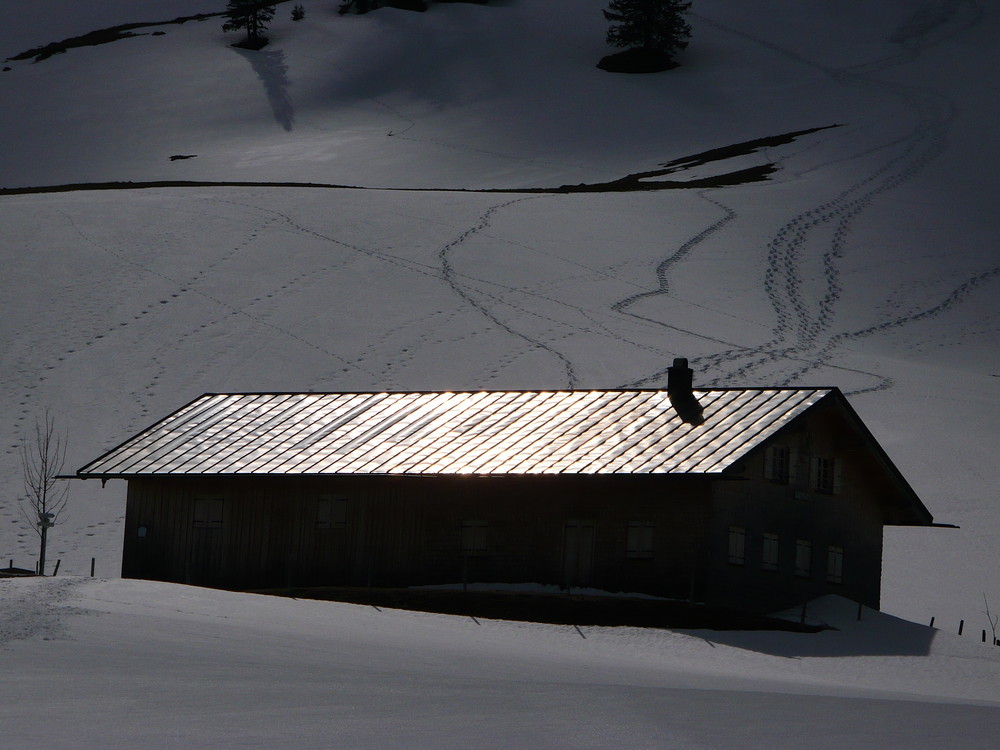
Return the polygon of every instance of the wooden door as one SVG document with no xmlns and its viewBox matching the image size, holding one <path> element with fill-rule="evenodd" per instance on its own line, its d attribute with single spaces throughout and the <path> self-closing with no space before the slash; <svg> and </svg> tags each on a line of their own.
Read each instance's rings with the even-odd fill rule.
<svg viewBox="0 0 1000 750">
<path fill-rule="evenodd" d="M 585 587 L 591 585 L 594 557 L 595 522 L 583 520 L 571 520 L 566 523 L 564 531 L 563 550 L 563 585 L 566 589 Z"/>
</svg>

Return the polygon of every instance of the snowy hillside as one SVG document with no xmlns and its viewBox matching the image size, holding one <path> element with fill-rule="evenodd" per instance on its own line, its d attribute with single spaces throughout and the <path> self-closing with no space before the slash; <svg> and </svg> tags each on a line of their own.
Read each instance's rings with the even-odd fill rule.
<svg viewBox="0 0 1000 750">
<path fill-rule="evenodd" d="M 695 0 L 692 43 L 676 70 L 652 76 L 612 76 L 593 67 L 606 50 L 600 0 L 509 0 L 487 4 L 435 4 L 424 14 L 385 9 L 363 16 L 337 16 L 336 3 L 311 1 L 297 24 L 280 5 L 266 49 L 256 53 L 233 49 L 217 18 L 132 30 L 138 35 L 35 60 L 6 61 L 0 81 L 0 253 L 2 448 L 0 452 L 0 558 L 31 566 L 38 543 L 17 512 L 19 438 L 47 407 L 69 432 L 71 470 L 203 391 L 657 386 L 674 355 L 690 357 L 699 385 L 840 385 L 938 520 L 962 529 L 887 529 L 883 600 L 885 610 L 919 621 L 983 620 L 983 593 L 1000 609 L 997 568 L 1000 384 L 995 142 L 998 13 L 991 5 L 963 0 L 818 2 Z M 0 58 L 120 23 L 155 22 L 221 10 L 222 3 L 196 0 L 6 0 L 0 7 Z M 118 572 L 124 487 L 77 484 L 49 552 L 71 574 Z M 24 193 L 15 189 L 114 181 L 201 181 L 218 186 Z M 661 190 L 561 192 L 560 186 L 605 184 L 670 163 Z M 352 185 L 355 189 L 222 185 L 235 182 Z M 718 148 L 712 159 L 683 160 Z"/>
<path fill-rule="evenodd" d="M 1000 610 L 997 567 L 1000 392 L 996 144 L 998 11 L 973 0 L 694 1 L 693 40 L 676 70 L 654 76 L 612 76 L 593 67 L 604 53 L 603 0 L 493 0 L 487 5 L 438 3 L 422 14 L 391 10 L 340 17 L 334 0 L 302 0 L 307 18 L 295 24 L 282 3 L 262 52 L 236 51 L 218 18 L 138 28 L 116 42 L 0 64 L 0 311 L 0 559 L 33 566 L 38 542 L 18 513 L 18 440 L 47 407 L 69 434 L 71 471 L 203 391 L 659 386 L 674 355 L 690 357 L 699 385 L 840 385 L 936 518 L 962 529 L 887 529 L 882 607 L 918 625 L 826 600 L 810 613 L 841 629 L 816 635 L 647 631 L 502 623 L 118 580 L 124 483 L 73 483 L 69 510 L 51 535 L 50 559 L 62 561 L 58 579 L 0 581 L 0 719 L 5 747 L 584 747 L 729 748 L 737 735 L 745 747 L 993 747 L 1000 700 L 1000 651 L 982 643 L 984 595 Z M 5 0 L 0 5 L 0 59 L 118 24 L 165 21 L 222 10 L 223 0 Z M 65 184 L 143 182 L 141 189 L 47 191 Z M 265 185 L 277 182 L 356 186 L 351 189 Z M 82 579 L 93 557 L 102 580 Z"/>
</svg>

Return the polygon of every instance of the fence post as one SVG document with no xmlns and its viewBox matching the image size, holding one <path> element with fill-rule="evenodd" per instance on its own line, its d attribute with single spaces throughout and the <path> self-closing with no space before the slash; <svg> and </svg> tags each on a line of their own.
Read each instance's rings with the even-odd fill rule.
<svg viewBox="0 0 1000 750">
<path fill-rule="evenodd" d="M 932 616 L 930 620 L 930 622 L 929 627 L 933 628 L 934 627 L 935 617 Z"/>
<path fill-rule="evenodd" d="M 94 577 L 95 571 L 95 564 L 96 558 L 92 557 L 91 562 L 91 564 L 90 577 Z"/>
<path fill-rule="evenodd" d="M 57 562 L 53 571 L 52 575 L 55 576 L 59 573 L 58 572 L 61 562 L 61 559 L 57 559 Z"/>
<path fill-rule="evenodd" d="M 959 624 L 958 634 L 961 635 L 963 634 L 964 624 L 964 619 L 963 619 L 961 620 L 960 621 L 960 626 Z"/>
</svg>

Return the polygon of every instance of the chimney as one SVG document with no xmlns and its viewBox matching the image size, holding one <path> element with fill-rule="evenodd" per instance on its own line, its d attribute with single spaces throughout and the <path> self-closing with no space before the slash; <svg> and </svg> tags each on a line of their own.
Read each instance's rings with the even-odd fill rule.
<svg viewBox="0 0 1000 750">
<path fill-rule="evenodd" d="M 685 358 L 675 358 L 672 366 L 668 368 L 668 373 L 667 390 L 669 395 L 677 397 L 690 397 L 692 394 L 693 382 L 693 370 L 688 367 L 688 360 Z"/>
<path fill-rule="evenodd" d="M 688 360 L 684 358 L 675 358 L 672 366 L 668 368 L 667 390 L 669 401 L 683 422 L 696 426 L 704 424 L 703 410 L 693 393 L 693 372 L 688 366 Z"/>
</svg>

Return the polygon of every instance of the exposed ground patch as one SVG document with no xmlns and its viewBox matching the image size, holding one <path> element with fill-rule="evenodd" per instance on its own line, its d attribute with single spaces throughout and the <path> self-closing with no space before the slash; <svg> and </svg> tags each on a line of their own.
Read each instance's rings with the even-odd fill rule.
<svg viewBox="0 0 1000 750">
<path fill-rule="evenodd" d="M 48 44 L 28 50 L 6 59 L 8 61 L 20 61 L 34 58 L 34 62 L 40 62 L 56 54 L 66 53 L 69 49 L 105 44 L 131 37 L 146 35 L 133 33 L 137 29 L 149 28 L 168 25 L 178 25 L 191 21 L 202 21 L 209 18 L 223 16 L 225 12 L 217 12 L 177 18 L 167 21 L 130 23 L 93 31 L 83 35 Z M 158 35 L 155 31 L 152 35 Z"/>
<path fill-rule="evenodd" d="M 732 186 L 767 180 L 768 176 L 779 169 L 773 162 L 705 177 L 686 180 L 658 180 L 657 178 L 716 162 L 720 162 L 756 153 L 762 149 L 788 144 L 800 137 L 823 130 L 841 126 L 835 124 L 746 141 L 679 158 L 663 164 L 659 169 L 633 173 L 613 181 L 534 188 L 393 188 L 309 182 L 199 181 L 122 181 L 91 183 L 75 183 L 62 185 L 0 189 L 0 196 L 97 190 L 117 190 L 196 187 L 249 187 L 372 190 L 387 190 L 411 192 L 542 194 L 605 193 L 666 190 L 671 189 L 701 189 Z M 191 157 L 177 154 L 171 160 Z"/>
</svg>

